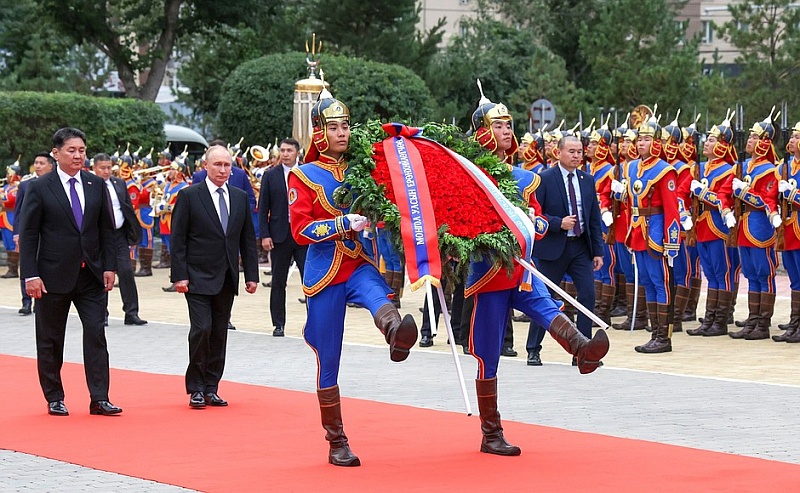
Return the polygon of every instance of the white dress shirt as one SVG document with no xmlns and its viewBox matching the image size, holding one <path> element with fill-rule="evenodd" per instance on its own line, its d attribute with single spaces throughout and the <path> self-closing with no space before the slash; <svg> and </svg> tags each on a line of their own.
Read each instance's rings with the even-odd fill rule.
<svg viewBox="0 0 800 493">
<path fill-rule="evenodd" d="M 582 200 L 579 182 L 580 178 L 578 174 L 576 170 L 572 172 L 573 176 L 573 185 L 576 197 L 576 206 L 578 213 L 578 219 L 582 233 L 586 231 L 583 218 L 582 209 Z M 565 188 L 570 209 L 570 215 L 572 215 L 572 208 L 573 204 L 570 203 L 569 186 L 568 176 L 570 172 L 559 163 L 558 166 L 561 172 Z M 573 230 L 571 229 L 567 232 L 567 236 L 574 236 Z"/>
<path fill-rule="evenodd" d="M 230 217 L 230 200 L 228 186 L 227 182 L 221 187 L 216 186 L 207 176 L 206 178 L 206 183 L 208 188 L 215 208 L 219 219 L 221 220 L 219 204 L 219 195 L 217 191 L 219 189 L 223 190 L 223 195 L 229 215 Z"/>
<path fill-rule="evenodd" d="M 114 185 L 110 179 L 105 181 L 105 183 L 111 199 L 112 207 L 114 217 L 115 229 L 119 230 L 123 226 L 124 222 L 124 216 L 121 209 L 121 205 Z"/>
<path fill-rule="evenodd" d="M 63 171 L 60 167 L 56 166 L 57 172 L 69 202 L 72 206 L 71 191 L 71 186 L 69 182 L 69 179 L 74 178 Z M 76 180 L 75 186 L 80 203 L 81 209 L 85 213 L 85 200 L 83 186 L 80 171 L 74 177 Z"/>
</svg>

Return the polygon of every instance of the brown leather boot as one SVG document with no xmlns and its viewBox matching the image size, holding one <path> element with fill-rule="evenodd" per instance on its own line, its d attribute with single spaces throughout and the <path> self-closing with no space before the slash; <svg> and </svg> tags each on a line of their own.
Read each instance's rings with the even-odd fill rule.
<svg viewBox="0 0 800 493">
<path fill-rule="evenodd" d="M 597 330 L 591 340 L 578 331 L 574 324 L 561 313 L 551 323 L 548 329 L 550 334 L 567 352 L 576 357 L 578 368 L 581 374 L 591 373 L 599 366 L 602 358 L 609 352 L 609 340 L 604 330 Z"/>
<path fill-rule="evenodd" d="M 757 322 L 755 328 L 750 333 L 745 334 L 744 339 L 749 340 L 758 340 L 770 338 L 770 326 L 771 320 L 774 310 L 775 299 L 776 295 L 773 293 L 768 293 L 760 292 L 760 307 Z"/>
<path fill-rule="evenodd" d="M 690 292 L 690 288 L 685 286 L 676 286 L 673 324 L 673 332 L 683 332 L 682 323 L 682 316 L 689 302 Z"/>
<path fill-rule="evenodd" d="M 682 321 L 694 321 L 698 318 L 696 313 L 702 286 L 702 279 L 698 277 L 696 278 L 692 277 L 690 281 L 690 292 L 688 304 L 682 315 Z"/>
<path fill-rule="evenodd" d="M 649 317 L 650 321 L 650 326 L 647 330 L 651 332 L 651 337 L 645 344 L 637 346 L 634 348 L 636 352 L 642 352 L 643 348 L 649 347 L 653 345 L 657 337 L 658 318 L 657 309 L 658 304 L 655 302 L 646 302 L 647 309 L 647 313 Z"/>
<path fill-rule="evenodd" d="M 392 302 L 397 309 L 401 308 L 401 302 L 402 290 L 404 281 L 404 277 L 403 272 L 397 272 L 393 271 L 391 274 L 392 283 L 391 281 L 390 287 L 393 291 L 393 295 Z"/>
<path fill-rule="evenodd" d="M 397 362 L 403 361 L 408 357 L 410 348 L 414 346 L 417 340 L 418 332 L 416 324 L 412 316 L 408 313 L 401 319 L 399 312 L 390 302 L 380 307 L 374 316 L 374 320 L 376 325 L 384 336 L 386 341 L 389 345 L 391 360 Z"/>
<path fill-rule="evenodd" d="M 744 321 L 744 326 L 741 330 L 734 332 L 729 332 L 728 334 L 731 338 L 738 339 L 743 339 L 748 334 L 754 330 L 758 321 L 759 315 L 761 292 L 748 292 L 748 301 L 749 317 Z"/>
<path fill-rule="evenodd" d="M 160 253 L 159 263 L 153 267 L 157 269 L 168 268 L 171 266 L 170 257 L 166 244 L 162 243 Z"/>
<path fill-rule="evenodd" d="M 140 246 L 139 250 L 140 270 L 134 273 L 134 277 L 145 277 L 152 276 L 152 269 L 153 249 L 149 248 L 141 248 Z"/>
<path fill-rule="evenodd" d="M 705 313 L 702 319 L 702 323 L 700 327 L 693 329 L 687 329 L 686 333 L 691 336 L 701 336 L 706 335 L 707 332 L 711 327 L 717 317 L 716 312 L 718 305 L 718 299 L 720 290 L 716 289 L 712 289 L 708 288 L 707 293 Z"/>
<path fill-rule="evenodd" d="M 133 257 L 132 255 L 131 260 L 132 271 L 135 273 L 137 269 L 137 259 L 134 255 Z"/>
<path fill-rule="evenodd" d="M 352 467 L 361 465 L 358 457 L 353 454 L 349 446 L 347 438 L 343 429 L 339 388 L 336 384 L 335 386 L 317 390 L 318 397 L 320 408 L 322 425 L 326 432 L 325 439 L 330 443 L 329 459 L 329 463 L 338 466 Z"/>
<path fill-rule="evenodd" d="M 616 290 L 612 309 L 610 315 L 612 318 L 616 317 L 625 316 L 627 313 L 627 298 L 626 294 L 627 290 L 626 277 L 622 274 L 616 274 Z"/>
<path fill-rule="evenodd" d="M 476 379 L 476 389 L 481 425 L 481 429 L 483 436 L 480 449 L 481 452 L 505 456 L 517 456 L 521 454 L 520 448 L 509 444 L 504 438 L 500 415 L 497 409 L 497 377 L 489 379 Z"/>
<path fill-rule="evenodd" d="M 595 314 L 598 310 L 601 302 L 601 296 L 602 288 L 603 284 L 601 280 L 596 279 L 594 280 L 595 298 L 595 304 L 594 308 Z"/>
<path fill-rule="evenodd" d="M 0 278 L 8 279 L 9 278 L 19 278 L 19 252 L 11 251 L 7 251 L 7 264 L 8 268 L 7 272 L 3 274 Z"/>
<path fill-rule="evenodd" d="M 719 289 L 717 305 L 715 312 L 716 315 L 710 328 L 703 333 L 702 336 L 710 337 L 726 335 L 728 332 L 728 317 L 724 315 L 730 313 L 730 306 L 734 296 L 733 292 Z"/>
<path fill-rule="evenodd" d="M 668 323 L 670 312 L 670 305 L 666 304 L 657 304 L 657 324 L 653 331 L 654 337 L 650 343 L 640 346 L 636 348 L 637 352 L 649 354 L 669 352 L 672 352 L 671 339 L 671 331 Z"/>
<path fill-rule="evenodd" d="M 620 323 L 613 323 L 612 328 L 619 330 L 626 330 L 630 329 L 633 317 L 633 313 L 634 297 L 636 294 L 634 291 L 634 284 L 628 282 L 625 286 L 625 291 L 627 303 L 627 319 Z"/>
<path fill-rule="evenodd" d="M 800 291 L 793 290 L 791 293 L 791 309 L 789 322 L 786 324 L 779 324 L 779 328 L 786 331 L 784 334 L 776 335 L 771 338 L 776 342 L 785 342 L 786 338 L 795 333 L 800 327 Z"/>
<path fill-rule="evenodd" d="M 599 300 L 600 300 L 595 311 L 599 318 L 609 325 L 611 324 L 611 317 L 610 315 L 613 303 L 614 296 L 617 288 L 613 285 L 607 284 L 601 284 L 601 292 Z"/>
<path fill-rule="evenodd" d="M 565 302 L 563 312 L 573 323 L 576 319 L 577 309 L 570 303 Z M 562 282 L 563 287 L 565 292 L 577 300 L 577 289 L 572 282 Z"/>
</svg>

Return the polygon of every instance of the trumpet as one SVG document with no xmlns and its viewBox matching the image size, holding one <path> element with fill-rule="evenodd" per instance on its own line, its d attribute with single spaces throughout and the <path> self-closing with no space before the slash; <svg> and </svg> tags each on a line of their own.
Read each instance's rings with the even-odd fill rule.
<svg viewBox="0 0 800 493">
<path fill-rule="evenodd" d="M 161 172 L 169 170 L 173 168 L 177 169 L 177 164 L 169 164 L 171 165 L 166 165 L 155 167 L 139 169 L 132 172 L 132 176 L 148 176 L 157 174 Z"/>
<path fill-rule="evenodd" d="M 253 161 L 259 162 L 263 162 L 269 160 L 269 145 L 265 148 L 259 145 L 255 145 L 250 148 L 249 153 Z"/>
</svg>

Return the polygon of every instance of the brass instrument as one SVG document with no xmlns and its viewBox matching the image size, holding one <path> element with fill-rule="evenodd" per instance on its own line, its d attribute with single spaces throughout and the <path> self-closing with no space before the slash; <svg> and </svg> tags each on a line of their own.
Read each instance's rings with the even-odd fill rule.
<svg viewBox="0 0 800 493">
<path fill-rule="evenodd" d="M 142 176 L 149 176 L 157 174 L 161 172 L 170 170 L 171 169 L 178 169 L 178 165 L 174 163 L 172 164 L 136 170 L 132 172 L 132 175 L 137 177 Z"/>
<path fill-rule="evenodd" d="M 630 117 L 631 128 L 635 130 L 652 117 L 654 113 L 648 106 L 643 104 L 637 106 L 631 110 Z"/>
<path fill-rule="evenodd" d="M 259 145 L 254 145 L 250 148 L 249 153 L 251 157 L 254 162 L 265 162 L 269 160 L 270 154 L 270 145 L 265 148 Z"/>
</svg>

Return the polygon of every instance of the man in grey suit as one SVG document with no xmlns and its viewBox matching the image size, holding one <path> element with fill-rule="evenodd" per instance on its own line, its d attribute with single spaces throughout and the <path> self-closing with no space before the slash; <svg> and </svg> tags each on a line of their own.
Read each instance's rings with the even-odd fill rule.
<svg viewBox="0 0 800 493">
<path fill-rule="evenodd" d="M 81 130 L 62 127 L 53 137 L 53 155 L 58 163 L 56 170 L 30 182 L 21 213 L 19 239 L 22 277 L 26 279 L 26 291 L 36 302 L 34 306 L 39 380 L 51 415 L 67 416 L 61 374 L 65 333 L 70 304 L 74 304 L 83 325 L 84 366 L 91 399 L 90 414 L 103 415 L 117 414 L 123 411 L 109 402 L 109 360 L 104 329 L 104 315 L 107 304 L 107 292 L 113 289 L 116 267 L 113 230 L 105 184 L 96 176 L 83 170 L 86 153 L 86 136 Z"/>
<path fill-rule="evenodd" d="M 231 174 L 232 158 L 227 149 L 221 146 L 211 146 L 206 153 L 206 179 L 181 191 L 173 210 L 171 279 L 177 291 L 185 294 L 190 317 L 189 346 L 189 362 L 185 378 L 186 391 L 190 396 L 190 408 L 201 409 L 209 406 L 227 406 L 227 402 L 217 394 L 225 363 L 228 322 L 234 297 L 238 293 L 239 277 L 238 258 L 241 253 L 247 292 L 252 294 L 256 291 L 258 280 L 258 265 L 255 241 L 255 231 L 246 192 L 228 185 L 227 181 Z"/>
</svg>

